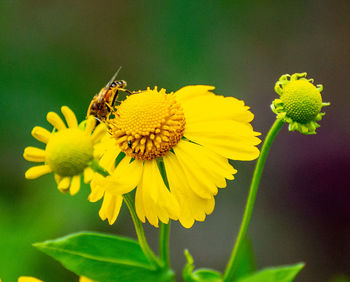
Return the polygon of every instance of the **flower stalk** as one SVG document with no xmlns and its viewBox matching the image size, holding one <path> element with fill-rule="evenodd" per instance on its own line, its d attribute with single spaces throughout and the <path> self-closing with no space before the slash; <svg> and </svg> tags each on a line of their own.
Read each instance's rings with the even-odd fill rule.
<svg viewBox="0 0 350 282">
<path fill-rule="evenodd" d="M 284 121 L 280 119 L 276 119 L 266 137 L 261 150 L 261 153 L 257 162 L 253 176 L 247 201 L 242 221 L 235 245 L 225 271 L 223 282 L 232 281 L 232 277 L 233 277 L 237 267 L 238 263 L 238 254 L 241 247 L 244 241 L 246 235 L 253 210 L 258 189 L 264 166 L 269 150 L 277 134 L 283 125 Z"/>
<path fill-rule="evenodd" d="M 159 252 L 160 258 L 163 262 L 164 263 L 164 267 L 169 268 L 170 264 L 169 249 L 169 242 L 170 224 L 170 220 L 168 224 L 162 223 L 160 224 L 159 245 Z"/>
<path fill-rule="evenodd" d="M 162 266 L 157 257 L 151 249 L 147 242 L 142 224 L 137 215 L 135 210 L 134 201 L 129 194 L 124 194 L 123 198 L 128 208 L 132 218 L 135 228 L 140 246 L 143 251 L 145 255 L 154 266 L 158 268 L 162 268 Z"/>
</svg>

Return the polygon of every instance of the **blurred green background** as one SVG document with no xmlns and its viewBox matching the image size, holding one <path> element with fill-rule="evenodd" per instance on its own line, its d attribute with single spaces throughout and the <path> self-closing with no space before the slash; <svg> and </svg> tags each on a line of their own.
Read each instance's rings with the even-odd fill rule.
<svg viewBox="0 0 350 282">
<path fill-rule="evenodd" d="M 350 63 L 350 1 L 297 0 L 287 1 L 76 1 L 1 0 L 0 5 L 0 51 L 1 132 L 0 245 L 0 276 L 4 282 L 15 281 L 19 275 L 31 275 L 46 281 L 77 281 L 76 277 L 56 262 L 33 248 L 31 243 L 56 238 L 76 231 L 87 230 L 121 234 L 136 237 L 125 205 L 116 223 L 112 227 L 98 218 L 99 203 L 92 204 L 87 201 L 89 186 L 83 186 L 81 191 L 75 198 L 59 193 L 51 175 L 32 181 L 24 180 L 24 171 L 33 165 L 21 158 L 25 146 L 43 146 L 30 135 L 32 126 L 39 125 L 49 128 L 45 118 L 47 111 L 59 111 L 61 105 L 68 105 L 83 119 L 92 96 L 106 83 L 119 66 L 123 67 L 119 78 L 127 80 L 129 89 L 136 90 L 155 85 L 174 91 L 187 84 L 207 84 L 216 86 L 216 93 L 243 99 L 255 113 L 254 128 L 265 135 L 275 118 L 268 105 L 277 97 L 273 90 L 274 83 L 283 73 L 308 72 L 315 82 L 324 84 L 323 99 L 333 104 L 325 109 L 327 113 L 316 136 L 304 136 L 298 133 L 289 133 L 285 126 L 277 138 L 268 159 L 249 232 L 253 243 L 258 268 L 304 261 L 307 265 L 296 281 L 326 281 L 339 274 L 350 275 L 350 193 L 349 182 L 350 152 L 349 101 L 350 87 L 348 75 Z M 216 209 L 204 223 L 197 223 L 187 231 L 176 222 L 172 225 L 171 242 L 171 257 L 175 269 L 179 274 L 185 262 L 182 249 L 189 248 L 197 267 L 210 267 L 223 271 L 239 226 L 255 162 L 233 162 L 238 171 L 237 178 L 216 196 Z M 147 225 L 146 230 L 151 244 L 156 248 L 157 230 Z"/>
</svg>

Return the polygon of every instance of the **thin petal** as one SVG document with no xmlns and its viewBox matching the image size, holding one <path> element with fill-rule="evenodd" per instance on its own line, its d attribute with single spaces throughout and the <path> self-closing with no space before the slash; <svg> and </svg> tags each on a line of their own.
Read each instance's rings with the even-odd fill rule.
<svg viewBox="0 0 350 282">
<path fill-rule="evenodd" d="M 58 186 L 59 183 L 62 179 L 62 177 L 58 174 L 55 173 L 54 176 L 54 178 Z"/>
<path fill-rule="evenodd" d="M 186 228 L 191 228 L 195 220 L 200 221 L 204 221 L 206 214 L 210 214 L 214 210 L 215 201 L 213 196 L 209 199 L 203 199 L 193 192 L 188 183 L 184 172 L 182 168 L 175 155 L 170 153 L 163 157 L 163 158 L 171 191 L 177 199 L 180 206 L 180 210 L 181 212 L 179 218 L 180 223 Z"/>
<path fill-rule="evenodd" d="M 81 180 L 80 175 L 75 175 L 77 176 L 73 176 L 72 179 L 70 187 L 70 193 L 72 196 L 78 193 L 80 189 L 80 182 Z"/>
<path fill-rule="evenodd" d="M 146 214 L 145 209 L 143 202 L 143 193 L 142 186 L 143 185 L 139 184 L 136 190 L 135 199 L 135 207 L 138 218 L 142 221 L 141 222 L 145 223 Z"/>
<path fill-rule="evenodd" d="M 86 125 L 85 131 L 89 136 L 95 127 L 96 125 L 96 120 L 94 116 L 89 116 L 87 120 Z"/>
<path fill-rule="evenodd" d="M 84 174 L 84 183 L 89 183 L 93 178 L 95 172 L 94 171 L 91 167 L 87 167 L 86 169 L 85 167 Z"/>
<path fill-rule="evenodd" d="M 215 87 L 214 86 L 202 85 L 190 85 L 182 88 L 175 92 L 176 100 L 183 104 L 193 99 L 193 98 L 200 97 L 208 95 L 215 95 L 209 91 L 215 89 Z"/>
<path fill-rule="evenodd" d="M 104 187 L 108 180 L 104 177 L 101 175 L 97 173 L 95 173 L 93 179 L 90 184 L 91 190 L 91 192 L 89 196 L 88 195 L 88 200 L 91 202 L 95 202 L 101 199 L 103 196 L 105 192 L 105 191 Z"/>
<path fill-rule="evenodd" d="M 99 215 L 102 220 L 108 219 L 109 224 L 112 225 L 118 217 L 123 200 L 123 199 L 122 195 L 116 196 L 106 193 L 104 197 L 102 205 L 99 212 Z"/>
<path fill-rule="evenodd" d="M 47 144 L 50 137 L 51 133 L 47 130 L 46 129 L 39 126 L 35 126 L 37 127 L 34 127 L 31 133 L 33 137 L 39 141 L 44 143 Z"/>
<path fill-rule="evenodd" d="M 94 282 L 94 281 L 84 276 L 82 276 L 79 278 L 79 282 Z"/>
<path fill-rule="evenodd" d="M 112 180 L 113 180 L 114 184 L 108 186 L 108 192 L 117 195 L 125 194 L 131 191 L 136 187 L 140 180 L 142 174 L 143 168 L 143 162 L 138 160 L 131 161 L 130 157 L 126 156 L 118 165 L 111 176 Z"/>
<path fill-rule="evenodd" d="M 30 179 L 35 179 L 41 176 L 52 172 L 51 168 L 47 165 L 41 165 L 39 166 L 35 166 L 29 169 L 25 172 L 25 178 Z"/>
<path fill-rule="evenodd" d="M 62 108 L 61 106 L 61 111 L 65 118 L 69 128 L 74 128 L 78 127 L 78 124 L 77 119 L 74 113 L 69 107 L 65 106 L 63 106 Z"/>
<path fill-rule="evenodd" d="M 22 276 L 18 278 L 18 282 L 43 282 L 43 281 L 33 277 L 26 276 Z"/>
<path fill-rule="evenodd" d="M 71 177 L 63 177 L 59 183 L 58 185 L 58 189 L 63 193 L 66 193 L 68 190 L 70 186 L 71 181 Z"/>
<path fill-rule="evenodd" d="M 26 160 L 34 162 L 44 162 L 45 160 L 45 151 L 41 149 L 33 147 L 26 147 L 24 151 L 23 156 Z"/>
<path fill-rule="evenodd" d="M 47 115 L 47 121 L 58 130 L 61 130 L 66 129 L 66 126 L 62 120 L 58 115 L 57 113 L 53 112 L 49 112 Z"/>
<path fill-rule="evenodd" d="M 102 123 L 98 125 L 95 129 L 91 137 L 93 143 L 97 143 L 105 134 L 107 132 L 107 128 L 105 124 Z"/>
</svg>

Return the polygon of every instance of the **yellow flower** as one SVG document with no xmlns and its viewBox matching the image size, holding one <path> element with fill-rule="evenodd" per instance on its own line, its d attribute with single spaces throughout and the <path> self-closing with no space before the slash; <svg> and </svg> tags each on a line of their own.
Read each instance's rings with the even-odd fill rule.
<svg viewBox="0 0 350 282">
<path fill-rule="evenodd" d="M 273 112 L 277 114 L 277 118 L 289 123 L 289 130 L 294 131 L 296 130 L 303 134 L 309 135 L 312 134 L 316 134 L 316 128 L 321 127 L 316 121 L 320 121 L 325 113 L 321 113 L 322 107 L 330 105 L 330 103 L 323 103 L 321 93 L 324 87 L 320 84 L 315 86 L 313 83 L 313 79 L 306 79 L 307 73 L 296 73 L 290 76 L 289 74 L 282 75 L 275 85 L 275 92 L 280 95 L 280 98 L 274 100 L 271 106 Z"/>
<path fill-rule="evenodd" d="M 244 102 L 232 97 L 218 96 L 211 92 L 215 87 L 209 86 L 196 85 L 185 87 L 174 93 L 166 94 L 166 90 L 150 89 L 128 96 L 116 109 L 115 118 L 108 121 L 112 136 L 102 141 L 101 145 L 105 144 L 106 150 L 99 164 L 107 169 L 112 176 L 92 181 L 90 200 L 94 201 L 102 197 L 104 192 L 103 214 L 112 223 L 118 213 L 122 201 L 120 196 L 131 191 L 136 187 L 135 204 L 138 217 L 143 223 L 146 219 L 153 225 L 158 227 L 158 220 L 168 224 L 169 219 L 178 220 L 184 227 L 189 228 L 197 221 L 204 221 L 206 216 L 213 211 L 215 203 L 214 197 L 220 188 L 226 187 L 226 179 L 234 179 L 233 175 L 237 172 L 229 163 L 227 159 L 240 160 L 253 160 L 258 157 L 259 151 L 256 145 L 260 143 L 259 133 L 255 132 L 250 124 L 254 117 Z M 166 175 L 161 174 L 159 167 L 164 167 Z"/>
<path fill-rule="evenodd" d="M 26 171 L 25 176 L 28 179 L 34 179 L 46 174 L 53 172 L 60 191 L 65 193 L 69 190 L 71 195 L 75 195 L 80 190 L 80 175 L 84 172 L 84 180 L 86 183 L 90 182 L 94 173 L 88 164 L 94 159 L 94 146 L 106 132 L 106 126 L 101 124 L 95 128 L 96 121 L 92 116 L 87 120 L 85 130 L 80 129 L 75 115 L 68 107 L 64 106 L 60 109 L 67 122 L 68 128 L 60 117 L 54 112 L 47 113 L 47 121 L 55 128 L 52 133 L 45 129 L 37 126 L 33 128 L 32 133 L 33 137 L 46 144 L 45 150 L 33 147 L 26 147 L 23 155 L 26 160 L 34 162 L 44 162 L 44 165 L 35 166 Z"/>
<path fill-rule="evenodd" d="M 33 277 L 27 276 L 22 276 L 18 278 L 18 282 L 43 282 L 43 281 Z M 79 278 L 79 282 L 94 282 L 94 281 L 86 277 L 82 276 Z M 1 282 L 1 279 L 0 281 Z"/>
<path fill-rule="evenodd" d="M 43 281 L 33 277 L 26 276 L 22 276 L 18 278 L 18 282 L 43 282 Z"/>
</svg>

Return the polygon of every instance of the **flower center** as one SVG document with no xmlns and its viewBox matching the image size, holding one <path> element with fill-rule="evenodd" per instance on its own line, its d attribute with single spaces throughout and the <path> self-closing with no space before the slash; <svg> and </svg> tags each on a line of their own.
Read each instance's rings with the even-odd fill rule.
<svg viewBox="0 0 350 282">
<path fill-rule="evenodd" d="M 307 123 L 315 119 L 315 117 L 319 114 L 322 107 L 322 98 L 317 88 L 311 83 L 305 80 L 297 80 L 289 82 L 284 88 L 283 93 L 280 99 L 283 101 L 287 115 L 295 121 L 302 123 Z"/>
<path fill-rule="evenodd" d="M 148 89 L 140 93 L 128 96 L 116 109 L 116 114 L 114 119 L 110 120 L 112 135 L 116 140 L 123 152 L 135 159 L 144 160 L 150 160 L 160 157 L 166 153 L 177 144 L 183 135 L 185 127 L 185 117 L 182 108 L 176 101 L 172 94 L 166 94 L 164 88 L 159 91 L 155 88 L 154 90 Z"/>
<path fill-rule="evenodd" d="M 80 174 L 87 167 L 89 162 L 93 159 L 93 143 L 89 135 L 88 135 L 83 131 L 77 128 L 73 129 L 71 128 L 56 132 L 52 134 L 46 147 L 46 161 L 47 163 L 53 171 L 61 176 L 72 176 Z"/>
</svg>

